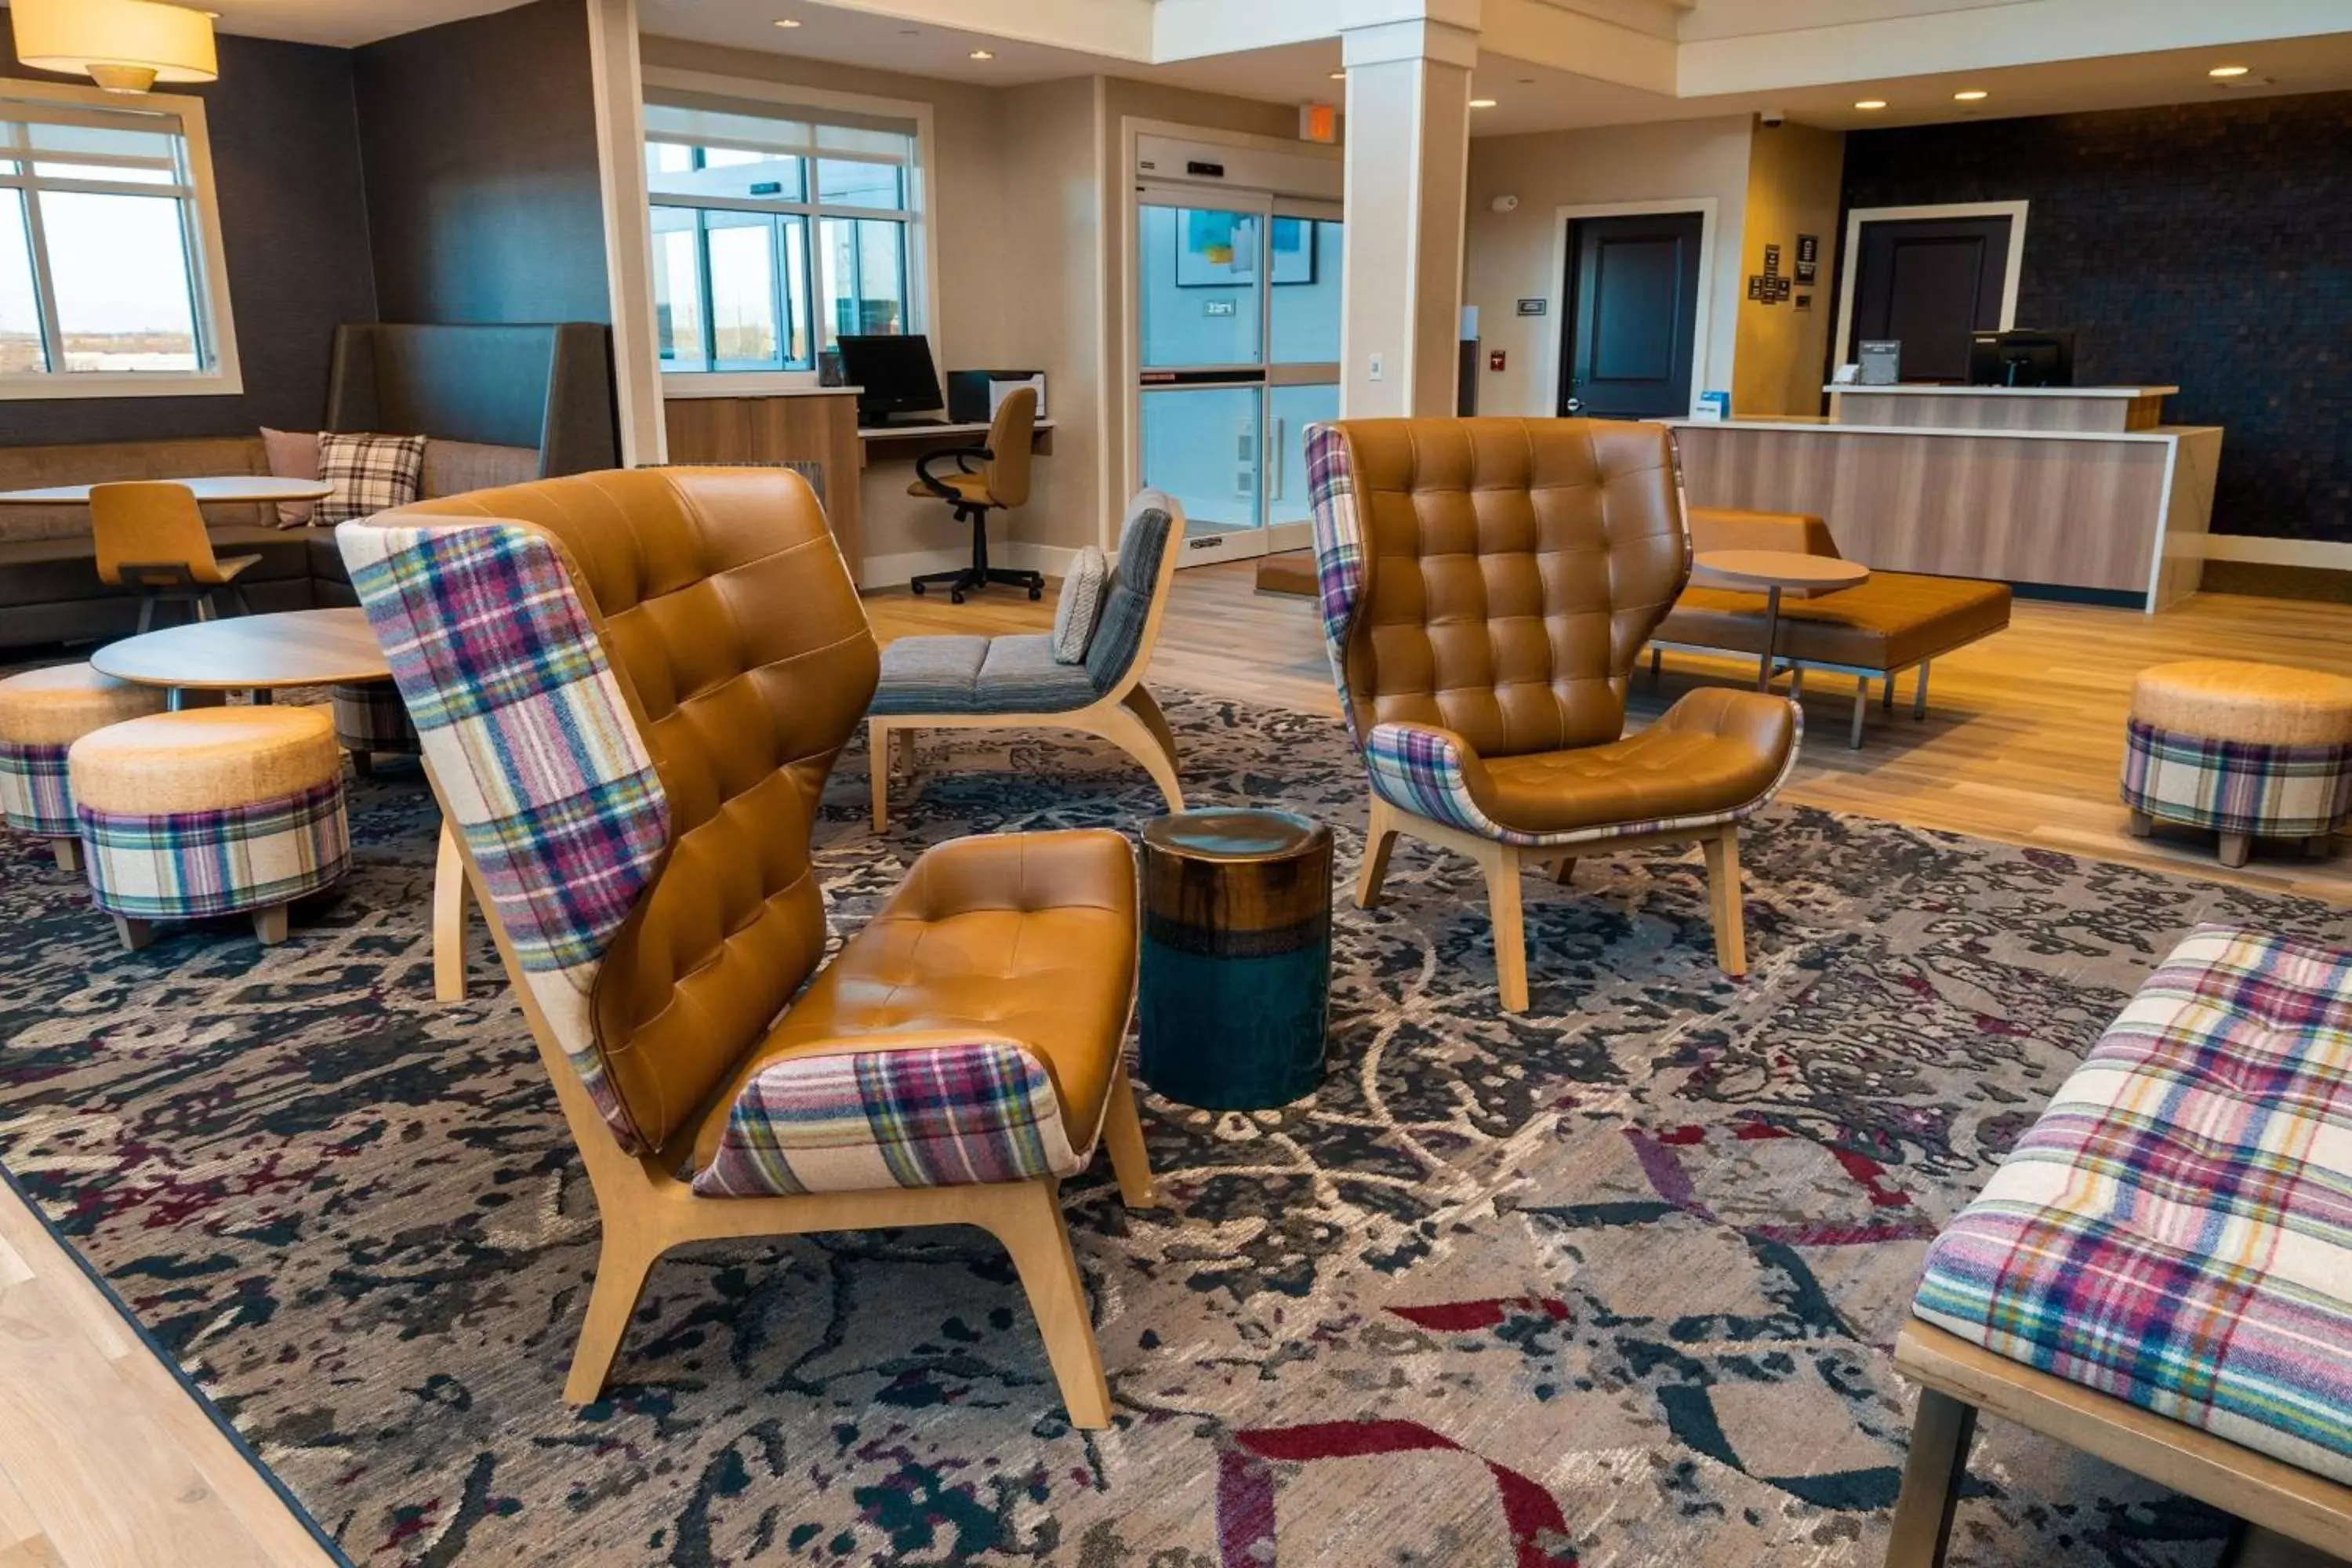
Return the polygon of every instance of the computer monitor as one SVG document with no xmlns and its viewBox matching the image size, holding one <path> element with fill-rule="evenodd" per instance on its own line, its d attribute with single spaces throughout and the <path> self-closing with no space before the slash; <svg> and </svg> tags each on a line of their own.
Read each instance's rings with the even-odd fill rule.
<svg viewBox="0 0 2352 1568">
<path fill-rule="evenodd" d="M 894 415 L 940 410 L 944 401 L 927 336 L 921 334 L 865 335 L 843 334 L 837 339 L 844 383 L 859 387 L 858 413 L 861 425 L 884 423 Z"/>
<path fill-rule="evenodd" d="M 1972 335 L 1969 361 L 1969 384 L 1976 385 L 2022 387 L 2067 387 L 2073 384 L 2075 334 L 2072 330 L 2013 330 L 2000 332 L 1979 332 Z"/>
</svg>

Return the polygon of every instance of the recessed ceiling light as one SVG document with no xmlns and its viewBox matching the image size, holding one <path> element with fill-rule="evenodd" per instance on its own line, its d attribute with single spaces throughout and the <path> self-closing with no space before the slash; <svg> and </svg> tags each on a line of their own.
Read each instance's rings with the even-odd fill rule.
<svg viewBox="0 0 2352 1568">
<path fill-rule="evenodd" d="M 2228 79 L 2242 77 L 2249 74 L 2251 68 L 2241 65 L 2226 65 L 2213 68 L 2208 73 L 2210 77 L 2218 79 Z"/>
<path fill-rule="evenodd" d="M 1328 79 L 1334 80 L 1344 80 L 1348 73 L 1343 69 L 1328 72 Z"/>
<path fill-rule="evenodd" d="M 788 29 L 798 28 L 803 26 L 802 21 L 796 18 L 779 18 L 773 24 L 776 27 Z"/>
<path fill-rule="evenodd" d="M 970 59 L 983 61 L 994 59 L 995 56 L 992 51 L 982 48 L 971 50 L 969 55 Z"/>
<path fill-rule="evenodd" d="M 1860 110 L 1879 110 L 1887 108 L 1886 100 L 1875 99 L 1867 99 L 1856 101 L 1854 108 Z"/>
<path fill-rule="evenodd" d="M 1482 98 L 1469 100 L 1469 107 L 1475 109 L 1489 109 L 1497 106 L 1497 100 Z"/>
<path fill-rule="evenodd" d="M 1969 102 L 1979 101 L 1989 98 L 1989 92 L 1985 89 L 1971 89 L 1955 92 L 1953 96 L 1956 101 Z"/>
</svg>

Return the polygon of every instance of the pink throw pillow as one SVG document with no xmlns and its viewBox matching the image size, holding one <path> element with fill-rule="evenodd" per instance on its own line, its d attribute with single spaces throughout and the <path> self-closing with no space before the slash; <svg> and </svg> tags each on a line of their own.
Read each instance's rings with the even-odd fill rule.
<svg viewBox="0 0 2352 1568">
<path fill-rule="evenodd" d="M 271 477 L 317 480 L 320 477 L 317 433 L 286 433 L 264 427 L 261 432 L 268 471 Z M 314 500 L 277 503 L 278 524 L 281 529 L 307 526 L 311 523 L 317 504 Z"/>
</svg>

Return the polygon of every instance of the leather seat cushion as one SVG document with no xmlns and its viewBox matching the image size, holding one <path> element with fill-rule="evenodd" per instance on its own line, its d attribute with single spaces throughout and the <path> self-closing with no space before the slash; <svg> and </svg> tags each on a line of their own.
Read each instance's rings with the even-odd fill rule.
<svg viewBox="0 0 2352 1568">
<path fill-rule="evenodd" d="M 884 716 L 930 713 L 1013 713 L 1066 711 L 1092 703 L 1097 693 L 1086 668 L 1055 662 L 1049 633 L 999 637 L 921 637 L 898 638 L 883 650 L 879 682 L 869 712 Z"/>
<path fill-rule="evenodd" d="M 987 479 L 984 474 L 940 473 L 937 478 L 957 495 L 960 500 L 981 506 L 992 506 L 996 504 L 987 487 Z M 919 479 L 909 483 L 907 493 L 914 497 L 943 500 L 929 486 Z"/>
<path fill-rule="evenodd" d="M 1901 668 L 2005 628 L 2011 620 L 2011 592 L 2004 584 L 1958 578 L 1878 572 L 1855 587 L 1813 598 L 1783 597 L 1777 647 L 1783 657 L 1880 670 Z M 1766 595 L 1692 586 L 1685 589 L 1654 636 L 1661 641 L 1761 655 L 1763 644 Z"/>
<path fill-rule="evenodd" d="M 1504 827 L 1526 833 L 1548 833 L 1730 812 L 1761 796 L 1780 774 L 1796 738 L 1791 709 L 1782 699 L 1710 687 L 1689 693 L 1654 725 L 1615 742 L 1595 746 L 1485 760 L 1484 786 L 1474 792 L 1483 811 Z"/>
<path fill-rule="evenodd" d="M 705 1108 L 692 1142 L 692 1169 L 708 1167 L 726 1131 L 729 1112 L 744 1086 L 763 1068 L 787 1057 L 888 1048 L 892 1031 L 936 1047 L 943 1033 L 1019 1042 L 1042 1062 L 1054 1084 L 1072 1144 L 1084 1149 L 1097 1129 L 1127 1028 L 1136 975 L 1137 926 L 1134 856 L 1122 834 L 1089 829 L 1053 833 L 977 837 L 955 840 L 923 854 L 877 916 L 849 940 Z"/>
</svg>

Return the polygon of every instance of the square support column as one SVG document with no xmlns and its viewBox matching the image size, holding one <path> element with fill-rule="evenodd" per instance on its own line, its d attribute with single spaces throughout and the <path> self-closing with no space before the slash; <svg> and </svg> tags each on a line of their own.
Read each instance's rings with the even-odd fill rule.
<svg viewBox="0 0 2352 1568">
<path fill-rule="evenodd" d="M 1345 417 L 1452 416 L 1455 409 L 1466 213 L 1470 75 L 1477 51 L 1475 33 L 1442 23 L 1414 20 L 1349 30 L 1341 35 L 1348 70 L 1341 406 Z"/>
</svg>

